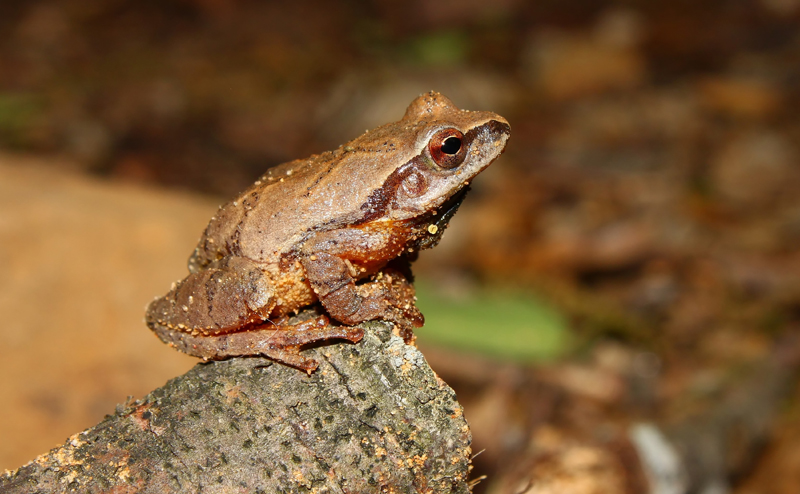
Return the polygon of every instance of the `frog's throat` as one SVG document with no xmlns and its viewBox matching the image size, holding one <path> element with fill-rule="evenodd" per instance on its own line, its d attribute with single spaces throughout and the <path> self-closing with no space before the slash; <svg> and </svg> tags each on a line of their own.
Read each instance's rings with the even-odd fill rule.
<svg viewBox="0 0 800 494">
<path fill-rule="evenodd" d="M 470 186 L 465 186 L 449 198 L 434 211 L 427 212 L 415 219 L 416 224 L 425 229 L 423 236 L 417 241 L 417 249 L 420 250 L 435 247 L 441 239 L 443 233 L 449 224 L 450 219 L 454 216 L 470 189 Z"/>
</svg>

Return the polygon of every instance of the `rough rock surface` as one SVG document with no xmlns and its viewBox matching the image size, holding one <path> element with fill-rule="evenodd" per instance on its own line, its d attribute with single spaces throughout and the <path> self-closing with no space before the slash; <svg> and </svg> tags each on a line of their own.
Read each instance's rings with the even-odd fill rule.
<svg viewBox="0 0 800 494">
<path fill-rule="evenodd" d="M 417 348 L 404 344 L 384 323 L 367 323 L 365 339 L 357 345 L 342 343 L 307 350 L 321 365 L 312 375 L 260 358 L 241 358 L 201 364 L 141 399 L 118 407 L 116 413 L 24 466 L 0 477 L 0 491 L 5 493 L 98 492 L 410 492 L 468 492 L 471 435 L 454 392 L 432 371 Z"/>
</svg>

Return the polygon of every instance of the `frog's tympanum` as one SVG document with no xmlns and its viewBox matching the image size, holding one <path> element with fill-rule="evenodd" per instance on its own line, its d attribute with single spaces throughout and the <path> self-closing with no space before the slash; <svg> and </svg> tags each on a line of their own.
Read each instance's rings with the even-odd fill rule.
<svg viewBox="0 0 800 494">
<path fill-rule="evenodd" d="M 413 339 L 413 328 L 422 327 L 423 318 L 416 305 L 408 267 L 419 251 L 437 244 L 445 227 L 463 199 L 470 181 L 502 153 L 510 132 L 509 123 L 497 113 L 459 110 L 443 95 L 433 92 L 415 98 L 400 121 L 376 128 L 332 151 L 276 166 L 216 213 L 209 223 L 188 263 L 190 274 L 163 297 L 152 301 L 147 310 L 146 323 L 163 341 L 191 355 L 211 360 L 234 356 L 259 355 L 311 372 L 318 363 L 299 354 L 299 346 L 329 339 L 361 340 L 364 330 L 352 326 L 365 321 L 380 319 L 392 322 L 407 342 Z M 289 317 L 315 305 L 318 315 L 307 319 Z"/>
</svg>

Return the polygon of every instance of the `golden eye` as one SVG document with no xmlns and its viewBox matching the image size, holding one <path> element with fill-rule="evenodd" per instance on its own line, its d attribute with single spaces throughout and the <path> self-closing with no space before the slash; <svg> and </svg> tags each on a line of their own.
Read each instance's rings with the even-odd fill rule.
<svg viewBox="0 0 800 494">
<path fill-rule="evenodd" d="M 466 147 L 463 133 L 456 129 L 451 128 L 439 131 L 429 140 L 428 148 L 432 159 L 440 168 L 451 169 L 457 167 L 463 162 L 466 155 Z"/>
</svg>

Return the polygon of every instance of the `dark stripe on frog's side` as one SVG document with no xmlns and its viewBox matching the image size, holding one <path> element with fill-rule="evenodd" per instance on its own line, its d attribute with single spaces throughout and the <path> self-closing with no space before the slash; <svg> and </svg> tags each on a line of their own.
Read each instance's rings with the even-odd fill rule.
<svg viewBox="0 0 800 494">
<path fill-rule="evenodd" d="M 306 190 L 302 197 L 309 197 L 316 188 L 318 184 L 324 180 L 329 175 L 340 165 L 340 161 L 345 155 L 355 153 L 361 154 L 370 153 L 383 153 L 387 151 L 380 149 L 373 149 L 361 146 L 346 146 L 335 150 L 326 152 L 320 155 L 317 160 L 325 159 L 329 162 L 329 166 L 318 173 L 313 182 L 306 186 Z M 396 145 L 387 140 L 383 144 L 393 149 Z"/>
<path fill-rule="evenodd" d="M 420 155 L 414 158 L 400 167 L 391 174 L 389 176 L 381 187 L 372 192 L 365 203 L 360 207 L 364 214 L 360 219 L 355 222 L 356 226 L 384 216 L 390 203 L 394 200 L 397 190 L 404 180 L 414 169 L 424 165 L 424 158 Z"/>
<path fill-rule="evenodd" d="M 240 212 L 240 218 L 230 238 L 229 244 L 227 246 L 227 255 L 241 255 L 240 240 L 243 227 L 252 211 L 256 209 L 260 196 L 260 191 L 257 189 L 249 193 L 241 196 L 238 202 L 239 205 L 234 207 Z"/>
<path fill-rule="evenodd" d="M 396 196 L 398 188 L 414 168 L 420 168 L 426 166 L 424 156 L 420 154 L 401 166 L 390 175 L 381 187 L 375 190 L 361 207 L 364 214 L 355 224 L 357 225 L 369 222 L 385 215 L 389 206 Z M 499 134 L 508 132 L 509 125 L 491 119 L 488 123 L 471 128 L 464 136 L 465 146 L 470 147 L 480 131 L 485 130 Z"/>
<path fill-rule="evenodd" d="M 315 178 L 313 182 L 306 187 L 306 191 L 301 197 L 309 197 L 319 183 L 335 169 L 338 163 L 337 160 L 329 159 L 329 158 L 338 156 L 336 151 L 329 151 L 318 156 L 316 162 L 323 158 L 327 159 L 329 162 L 327 169 L 322 170 Z"/>
</svg>

